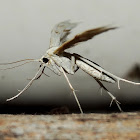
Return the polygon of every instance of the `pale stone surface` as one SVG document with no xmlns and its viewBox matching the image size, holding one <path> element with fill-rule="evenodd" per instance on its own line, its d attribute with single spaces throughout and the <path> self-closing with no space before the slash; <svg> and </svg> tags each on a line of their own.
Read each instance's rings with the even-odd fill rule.
<svg viewBox="0 0 140 140">
<path fill-rule="evenodd" d="M 99 140 L 104 139 L 106 140 L 111 139 L 115 140 L 130 139 L 139 139 L 140 137 L 140 114 L 139 112 L 136 112 L 132 113 L 123 113 L 103 114 L 99 114 L 95 113 L 89 114 L 80 115 L 82 114 L 62 115 L 8 115 L 0 115 L 0 139 L 3 140 L 29 140 L 27 139 L 34 140 L 69 140 L 74 139 L 79 140 L 77 139 L 94 140 L 92 139 Z"/>
</svg>

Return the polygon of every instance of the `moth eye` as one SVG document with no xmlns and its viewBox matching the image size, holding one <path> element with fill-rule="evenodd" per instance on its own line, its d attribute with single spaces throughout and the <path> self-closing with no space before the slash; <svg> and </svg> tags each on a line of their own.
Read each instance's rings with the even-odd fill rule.
<svg viewBox="0 0 140 140">
<path fill-rule="evenodd" d="M 47 63 L 49 60 L 50 59 L 44 58 L 41 60 L 45 63 Z"/>
</svg>

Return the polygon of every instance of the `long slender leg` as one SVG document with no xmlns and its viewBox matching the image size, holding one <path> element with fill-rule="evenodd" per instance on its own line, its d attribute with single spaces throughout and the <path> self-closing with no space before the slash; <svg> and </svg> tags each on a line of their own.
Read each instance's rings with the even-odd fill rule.
<svg viewBox="0 0 140 140">
<path fill-rule="evenodd" d="M 76 64 L 76 60 L 75 56 L 72 55 L 71 58 L 71 69 L 73 73 L 74 74 L 79 68 Z"/>
<path fill-rule="evenodd" d="M 83 110 L 82 109 L 79 101 L 76 95 L 75 91 L 70 82 L 63 68 L 61 66 L 61 69 L 70 87 L 74 95 L 75 99 L 77 103 L 81 113 L 83 114 Z"/>
<path fill-rule="evenodd" d="M 117 78 L 118 84 L 118 88 L 120 89 L 119 81 L 124 81 L 124 82 L 136 85 L 140 85 L 140 83 L 138 83 L 131 81 L 118 77 L 117 76 L 118 80 Z"/>
<path fill-rule="evenodd" d="M 43 74 L 48 77 L 50 77 L 43 71 L 45 70 L 45 66 L 44 66 L 41 73 L 37 76 L 39 77 L 36 77 L 35 81 L 36 80 L 40 79 L 40 78 L 42 75 Z M 31 79 L 30 78 L 30 80 L 31 80 Z"/>
<path fill-rule="evenodd" d="M 75 57 L 73 56 L 71 56 L 71 69 L 73 73 L 75 69 Z"/>
<path fill-rule="evenodd" d="M 110 105 L 111 106 L 114 100 L 117 105 L 120 111 L 122 111 L 122 110 L 119 104 L 121 103 L 116 99 L 116 97 L 111 94 L 107 89 L 98 79 L 94 78 L 103 89 L 106 90 L 106 91 L 112 99 Z"/>
<path fill-rule="evenodd" d="M 37 78 L 39 73 L 42 69 L 42 68 L 41 66 L 35 75 L 27 85 L 16 95 L 11 98 L 10 98 L 5 101 L 10 101 L 18 97 L 19 96 L 26 90 L 31 86 L 34 81 L 35 79 L 36 81 L 36 77 Z"/>
</svg>

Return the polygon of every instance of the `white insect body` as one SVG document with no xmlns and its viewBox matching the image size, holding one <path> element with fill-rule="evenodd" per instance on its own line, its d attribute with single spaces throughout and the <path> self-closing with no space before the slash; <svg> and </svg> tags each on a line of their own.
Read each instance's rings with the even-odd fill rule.
<svg viewBox="0 0 140 140">
<path fill-rule="evenodd" d="M 106 88 L 102 83 L 101 81 L 112 83 L 118 82 L 118 88 L 120 88 L 119 83 L 119 81 L 122 81 L 137 85 L 140 85 L 140 83 L 137 83 L 123 79 L 112 74 L 104 69 L 94 62 L 75 53 L 72 54 L 64 51 L 67 49 L 75 46 L 80 42 L 86 41 L 93 38 L 94 36 L 107 31 L 112 30 L 117 28 L 113 27 L 108 27 L 106 26 L 88 30 L 82 33 L 77 35 L 73 38 L 70 40 L 66 39 L 72 29 L 77 26 L 77 23 L 72 23 L 69 21 L 65 21 L 56 25 L 52 31 L 52 33 L 50 43 L 50 47 L 43 56 L 39 60 L 29 59 L 22 60 L 10 63 L 1 63 L 1 65 L 4 65 L 27 61 L 22 64 L 9 68 L 8 69 L 14 68 L 31 62 L 37 61 L 41 62 L 40 68 L 36 74 L 27 85 L 23 90 L 19 91 L 19 93 L 15 96 L 6 100 L 8 101 L 12 100 L 16 98 L 20 95 L 32 85 L 33 81 L 40 78 L 42 74 L 43 74 L 47 75 L 43 72 L 46 67 L 53 71 L 55 74 L 60 75 L 63 73 L 73 93 L 81 113 L 83 113 L 81 106 L 77 97 L 75 91 L 70 82 L 66 74 L 66 73 L 71 74 L 73 75 L 79 68 L 94 78 L 103 89 L 106 90 L 109 95 L 112 99 L 110 106 L 114 100 L 121 112 L 122 111 L 118 101 L 117 100 Z M 2 69 L 0 70 L 4 70 L 6 69 Z"/>
</svg>

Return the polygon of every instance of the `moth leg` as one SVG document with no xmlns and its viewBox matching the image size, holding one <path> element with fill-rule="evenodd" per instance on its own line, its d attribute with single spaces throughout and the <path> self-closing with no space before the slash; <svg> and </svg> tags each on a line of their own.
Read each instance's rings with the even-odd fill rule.
<svg viewBox="0 0 140 140">
<path fill-rule="evenodd" d="M 81 114 L 83 114 L 83 110 L 82 109 L 79 101 L 76 95 L 75 91 L 70 82 L 63 68 L 61 66 L 61 69 L 68 83 L 70 88 L 72 91 L 76 101 L 80 110 Z"/>
<path fill-rule="evenodd" d="M 73 56 L 71 56 L 71 69 L 74 73 L 75 65 L 75 57 Z"/>
<path fill-rule="evenodd" d="M 37 76 L 35 80 L 37 80 L 41 78 L 42 74 L 43 74 L 48 77 L 50 76 L 48 75 L 44 72 L 45 68 L 44 66 L 41 72 L 38 76 L 38 78 Z M 30 80 L 32 79 L 28 79 L 26 80 Z"/>
<path fill-rule="evenodd" d="M 45 70 L 45 66 L 44 66 L 40 74 L 40 75 L 37 76 L 39 77 L 35 77 L 37 78 L 35 80 L 41 79 L 40 78 L 42 75 L 43 74 L 48 77 L 50 77 L 43 71 Z"/>
<path fill-rule="evenodd" d="M 35 75 L 25 87 L 16 95 L 6 100 L 6 101 L 10 101 L 13 100 L 19 96 L 25 91 L 33 84 L 34 80 L 36 80 L 36 78 L 37 78 L 39 73 L 42 69 L 42 68 L 41 66 Z"/>
<path fill-rule="evenodd" d="M 76 60 L 75 56 L 72 55 L 71 58 L 71 66 L 70 70 L 71 68 L 71 73 L 74 74 L 79 68 L 76 64 Z"/>
<path fill-rule="evenodd" d="M 110 108 L 113 102 L 114 100 L 116 104 L 121 112 L 122 112 L 122 110 L 119 104 L 121 103 L 116 99 L 116 97 L 111 94 L 107 89 L 98 79 L 94 78 L 98 83 L 101 87 L 102 88 L 105 90 L 112 99 L 110 104 Z"/>
<path fill-rule="evenodd" d="M 47 65 L 48 70 L 49 69 L 57 75 L 60 76 L 61 74 L 60 68 L 52 61 L 49 62 L 51 63 Z"/>
<path fill-rule="evenodd" d="M 116 77 L 118 84 L 118 89 L 120 89 L 120 81 L 121 81 L 135 85 L 140 85 L 140 83 L 138 83 L 124 79 L 116 76 Z"/>
<path fill-rule="evenodd" d="M 102 95 L 103 91 L 103 88 L 100 86 L 98 90 L 99 90 L 101 95 Z"/>
</svg>

